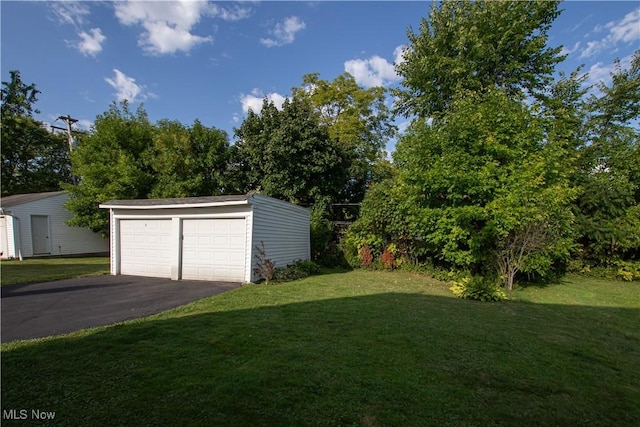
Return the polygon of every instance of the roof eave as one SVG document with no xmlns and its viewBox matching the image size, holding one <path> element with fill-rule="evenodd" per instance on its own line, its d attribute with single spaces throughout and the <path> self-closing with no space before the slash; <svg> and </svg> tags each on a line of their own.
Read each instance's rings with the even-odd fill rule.
<svg viewBox="0 0 640 427">
<path fill-rule="evenodd" d="M 220 207 L 228 206 L 249 205 L 249 200 L 241 200 L 237 201 L 212 202 L 198 203 L 177 204 L 159 205 L 131 205 L 109 204 L 107 203 L 98 205 L 100 208 L 107 209 L 145 210 L 164 209 L 193 208 Z"/>
</svg>

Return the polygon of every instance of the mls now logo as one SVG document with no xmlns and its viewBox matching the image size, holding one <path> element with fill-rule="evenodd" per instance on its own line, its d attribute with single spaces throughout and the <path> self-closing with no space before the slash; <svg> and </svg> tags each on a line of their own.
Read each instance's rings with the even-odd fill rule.
<svg viewBox="0 0 640 427">
<path fill-rule="evenodd" d="M 53 420 L 55 417 L 55 411 L 43 411 L 35 409 L 30 411 L 26 409 L 11 409 L 7 410 L 3 410 L 2 418 L 8 420 L 24 420 L 28 419 L 37 420 Z"/>
</svg>

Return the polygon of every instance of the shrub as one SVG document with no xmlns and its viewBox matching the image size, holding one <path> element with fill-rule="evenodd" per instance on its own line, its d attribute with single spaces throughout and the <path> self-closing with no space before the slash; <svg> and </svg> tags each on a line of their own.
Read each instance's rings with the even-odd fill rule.
<svg viewBox="0 0 640 427">
<path fill-rule="evenodd" d="M 304 278 L 309 276 L 309 274 L 299 267 L 294 264 L 288 266 L 275 269 L 273 276 L 273 281 L 278 283 L 292 281 Z"/>
<path fill-rule="evenodd" d="M 360 262 L 360 266 L 363 268 L 369 268 L 372 266 L 373 260 L 374 259 L 373 254 L 368 244 L 365 244 L 360 248 L 359 252 Z"/>
<path fill-rule="evenodd" d="M 473 276 L 471 277 L 466 277 L 456 281 L 453 281 L 450 290 L 459 298 L 483 301 L 491 302 L 494 301 L 500 301 L 506 299 L 507 297 L 497 281 L 493 279 L 480 276 Z"/>
<path fill-rule="evenodd" d="M 300 260 L 292 264 L 285 267 L 276 268 L 274 272 L 272 280 L 279 283 L 292 281 L 304 278 L 314 274 L 318 274 L 320 271 L 320 267 L 315 262 L 308 260 Z"/>
<path fill-rule="evenodd" d="M 393 252 L 395 245 L 391 244 L 386 246 L 381 256 L 380 262 L 383 269 L 392 269 L 396 268 L 396 261 L 395 256 Z"/>
<path fill-rule="evenodd" d="M 621 279 L 625 281 L 629 281 L 640 280 L 640 261 L 618 261 L 614 263 L 617 268 L 616 278 Z"/>
<path fill-rule="evenodd" d="M 258 260 L 257 266 L 254 270 L 255 274 L 259 276 L 264 279 L 266 284 L 270 283 L 273 277 L 275 269 L 275 262 L 267 258 L 264 243 L 265 242 L 261 241 L 259 246 L 256 246 L 257 252 L 256 257 Z"/>
<path fill-rule="evenodd" d="M 314 262 L 310 260 L 298 260 L 294 265 L 298 268 L 305 272 L 309 275 L 318 274 L 320 271 L 320 267 Z"/>
</svg>

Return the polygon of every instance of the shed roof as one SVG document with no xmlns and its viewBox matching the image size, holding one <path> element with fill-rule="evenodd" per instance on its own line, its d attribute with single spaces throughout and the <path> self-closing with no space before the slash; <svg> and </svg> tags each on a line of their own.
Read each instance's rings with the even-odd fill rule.
<svg viewBox="0 0 640 427">
<path fill-rule="evenodd" d="M 47 198 L 59 195 L 65 193 L 65 191 L 55 191 L 53 192 L 32 193 L 26 194 L 20 194 L 2 197 L 0 200 L 0 205 L 4 208 L 13 207 Z"/>
<path fill-rule="evenodd" d="M 156 209 L 161 207 L 172 208 L 179 208 L 195 206 L 211 206 L 248 204 L 251 195 L 226 195 L 224 196 L 210 196 L 196 197 L 174 198 L 152 199 L 113 200 L 100 204 L 100 208 L 140 209 Z"/>
</svg>

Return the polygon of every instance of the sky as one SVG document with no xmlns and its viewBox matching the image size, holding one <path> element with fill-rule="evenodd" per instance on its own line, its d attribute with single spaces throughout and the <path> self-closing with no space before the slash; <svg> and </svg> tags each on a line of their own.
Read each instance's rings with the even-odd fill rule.
<svg viewBox="0 0 640 427">
<path fill-rule="evenodd" d="M 421 18 L 427 17 L 431 1 L 308 1 L 286 2 L 275 1 L 211 2 L 189 1 L 54 2 L 1 0 L 0 4 L 1 26 L 0 68 L 3 82 L 10 79 L 9 70 L 19 70 L 24 83 L 35 83 L 41 93 L 35 107 L 41 111 L 36 119 L 58 126 L 65 124 L 56 118 L 65 115 L 78 119 L 77 128 L 88 129 L 98 115 L 106 111 L 112 102 L 127 99 L 135 108 L 142 103 L 152 122 L 162 119 L 177 120 L 187 125 L 198 119 L 205 125 L 225 130 L 233 143 L 233 130 L 241 124 L 249 108 L 258 111 L 265 96 L 280 106 L 306 73 L 319 73 L 321 79 L 332 80 L 344 72 L 350 72 L 361 86 L 396 87 L 402 83 L 392 64 L 401 59 L 402 48 L 408 44 L 407 28 L 418 31 Z M 562 14 L 556 19 L 550 32 L 549 46 L 562 46 L 568 57 L 557 69 L 569 73 L 583 64 L 583 72 L 589 72 L 589 83 L 607 79 L 617 57 L 627 66 L 634 51 L 640 48 L 640 3 L 636 1 L 568 1 L 561 4 Z M 402 129 L 408 123 L 399 117 L 395 123 Z"/>
</svg>

